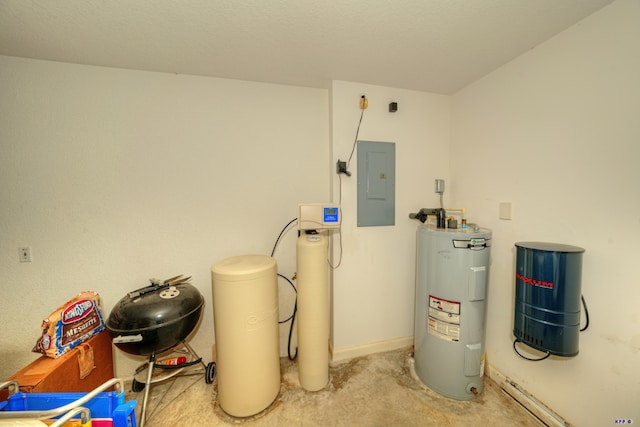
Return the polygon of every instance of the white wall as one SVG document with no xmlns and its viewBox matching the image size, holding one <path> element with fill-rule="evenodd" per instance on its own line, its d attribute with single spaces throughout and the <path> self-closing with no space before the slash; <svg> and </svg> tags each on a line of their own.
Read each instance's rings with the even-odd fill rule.
<svg viewBox="0 0 640 427">
<path fill-rule="evenodd" d="M 28 353 L 39 333 L 40 319 L 82 288 L 100 291 L 107 311 L 128 291 L 145 284 L 148 278 L 187 273 L 208 301 L 203 321 L 192 343 L 207 360 L 213 334 L 209 269 L 214 261 L 244 253 L 269 253 L 280 229 L 294 216 L 299 201 L 339 200 L 341 187 L 343 214 L 341 267 L 333 271 L 333 311 L 332 342 L 335 359 L 345 358 L 412 341 L 416 222 L 407 218 L 409 212 L 438 205 L 433 179 L 446 179 L 445 204 L 467 207 L 469 219 L 494 230 L 486 345 L 488 362 L 520 384 L 575 425 L 608 425 L 618 418 L 640 420 L 637 397 L 640 386 L 640 292 L 634 272 L 640 236 L 640 200 L 638 196 L 640 141 L 640 1 L 620 0 L 451 97 L 336 80 L 329 91 L 208 78 L 89 67 L 0 56 L 0 281 L 4 297 L 0 299 L 0 377 L 6 377 L 37 355 Z M 512 353 L 514 242 L 527 240 L 554 241 L 585 247 L 583 289 L 591 314 L 591 327 L 581 335 L 580 354 L 572 359 L 553 357 L 541 363 L 524 362 Z M 336 160 L 347 160 L 353 146 L 362 94 L 370 98 L 358 139 L 396 143 L 396 225 L 381 227 L 357 227 L 356 153 L 350 165 L 351 178 L 334 174 Z M 276 254 L 281 271 L 290 277 L 295 268 L 295 236 L 288 232 Z M 288 317 L 292 302 L 288 285 L 281 284 L 281 318 Z M 513 202 L 514 220 L 498 221 L 498 202 Z M 17 263 L 17 247 L 32 246 L 34 262 Z M 137 362 L 119 353 L 120 370 L 125 376 Z M 286 353 L 287 326 L 281 328 L 281 355 Z M 398 102 L 399 112 L 391 114 L 386 109 L 390 101 Z M 340 251 L 338 238 L 333 240 L 334 262 Z"/>
<path fill-rule="evenodd" d="M 456 94 L 453 99 L 451 164 L 452 190 L 457 203 L 465 205 L 481 224 L 494 230 L 486 345 L 488 362 L 528 390 L 575 426 L 611 426 L 616 419 L 640 421 L 640 289 L 635 269 L 640 253 L 637 243 L 640 239 L 640 169 L 637 164 L 640 154 L 640 0 L 620 0 Z M 570 244 L 585 248 L 582 287 L 591 316 L 589 329 L 580 335 L 580 354 L 573 358 L 554 357 L 537 363 L 521 360 L 512 351 L 514 280 L 514 243 L 519 241 L 546 241 Z M 502 200 L 513 202 L 513 221 L 498 220 L 498 205 Z"/>
<path fill-rule="evenodd" d="M 377 351 L 411 343 L 413 334 L 413 317 L 416 221 L 408 219 L 408 214 L 424 207 L 437 207 L 440 201 L 434 191 L 434 178 L 449 178 L 450 97 L 420 92 L 339 81 L 334 81 L 331 92 L 332 146 L 332 165 L 339 160 L 347 161 L 352 149 L 360 116 L 359 99 L 364 94 L 369 100 L 369 106 L 364 114 L 358 140 L 392 142 L 396 144 L 396 181 L 395 226 L 357 227 L 357 153 L 353 154 L 350 164 L 351 177 L 342 176 L 342 265 L 333 272 L 333 315 L 332 340 L 334 360 Z M 340 193 L 340 177 L 333 173 L 333 200 L 338 201 Z M 340 251 L 338 239 L 333 238 L 334 262 L 337 262 Z M 398 111 L 394 113 L 387 112 L 389 102 L 398 102 Z"/>
<path fill-rule="evenodd" d="M 0 56 L 0 280 L 3 295 L 0 299 L 0 378 L 6 378 L 38 355 L 29 352 L 40 334 L 40 321 L 81 290 L 92 289 L 102 294 L 105 316 L 125 293 L 147 284 L 150 277 L 167 278 L 177 274 L 193 275 L 192 282 L 207 299 L 203 320 L 191 344 L 207 362 L 211 357 L 213 330 L 210 266 L 225 257 L 254 253 L 269 255 L 281 227 L 297 215 L 297 204 L 302 200 L 328 200 L 330 191 L 328 92 L 323 90 L 209 78 L 83 66 Z M 295 270 L 295 232 L 285 235 L 276 254 L 280 271 L 290 277 Z M 281 319 L 289 317 L 293 302 L 289 284 L 281 283 Z M 118 351 L 119 375 L 130 375 L 141 359 L 132 360 Z M 33 263 L 18 263 L 19 246 L 32 246 Z M 288 324 L 281 327 L 281 353 L 285 355 Z"/>
</svg>

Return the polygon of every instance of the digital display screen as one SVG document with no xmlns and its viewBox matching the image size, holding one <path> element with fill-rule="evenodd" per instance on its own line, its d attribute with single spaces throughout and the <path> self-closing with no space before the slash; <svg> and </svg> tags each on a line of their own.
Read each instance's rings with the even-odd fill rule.
<svg viewBox="0 0 640 427">
<path fill-rule="evenodd" d="M 332 223 L 330 222 L 337 223 L 338 221 L 338 208 L 332 208 L 324 208 L 324 222 L 327 223 Z"/>
</svg>

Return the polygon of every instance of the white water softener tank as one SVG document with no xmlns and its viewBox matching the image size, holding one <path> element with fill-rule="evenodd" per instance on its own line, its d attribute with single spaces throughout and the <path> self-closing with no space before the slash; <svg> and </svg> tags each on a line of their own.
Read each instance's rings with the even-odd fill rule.
<svg viewBox="0 0 640 427">
<path fill-rule="evenodd" d="M 446 229 L 420 225 L 417 231 L 416 283 L 414 352 L 416 373 L 426 386 L 445 396 L 460 400 L 472 400 L 482 392 L 485 356 L 485 322 L 487 289 L 490 257 L 491 231 L 484 229 Z"/>
<path fill-rule="evenodd" d="M 211 266 L 214 324 L 217 358 L 218 401 L 221 407 L 227 414 L 237 417 L 247 417 L 260 412 L 268 407 L 276 398 L 280 389 L 280 374 L 277 273 L 276 261 L 271 257 L 260 255 L 247 255 L 227 258 Z"/>
<path fill-rule="evenodd" d="M 311 232 L 307 230 L 299 236 L 297 243 L 297 289 L 298 325 L 297 329 L 298 345 L 298 364 L 300 385 L 307 391 L 317 391 L 325 387 L 329 381 L 329 297 L 327 256 L 328 246 L 328 238 L 325 232 Z"/>
</svg>

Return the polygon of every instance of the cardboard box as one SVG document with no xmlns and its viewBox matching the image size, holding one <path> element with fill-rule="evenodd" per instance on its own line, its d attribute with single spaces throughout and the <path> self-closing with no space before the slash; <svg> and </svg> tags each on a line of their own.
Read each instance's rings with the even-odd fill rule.
<svg viewBox="0 0 640 427">
<path fill-rule="evenodd" d="M 83 343 L 92 346 L 95 368 L 84 378 L 80 379 L 80 370 L 78 358 L 81 351 L 80 347 L 74 348 L 56 359 L 45 356 L 40 357 L 6 380 L 17 380 L 22 392 L 87 392 L 91 391 L 108 380 L 114 377 L 111 336 L 108 332 L 102 331 Z M 6 394 L 0 397 L 0 399 L 6 399 Z"/>
</svg>

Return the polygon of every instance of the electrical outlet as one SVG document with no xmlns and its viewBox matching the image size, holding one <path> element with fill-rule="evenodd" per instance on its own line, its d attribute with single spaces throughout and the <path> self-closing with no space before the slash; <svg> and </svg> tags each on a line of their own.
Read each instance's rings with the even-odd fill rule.
<svg viewBox="0 0 640 427">
<path fill-rule="evenodd" d="M 347 176 L 351 176 L 351 174 L 347 169 L 347 163 L 343 161 L 338 160 L 336 167 L 336 173 L 339 174 L 343 173 L 347 175 Z"/>
<path fill-rule="evenodd" d="M 19 261 L 22 262 L 31 262 L 32 260 L 31 252 L 31 248 L 27 246 L 28 247 L 20 247 L 19 250 Z"/>
</svg>

